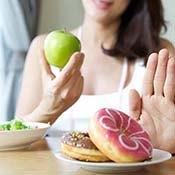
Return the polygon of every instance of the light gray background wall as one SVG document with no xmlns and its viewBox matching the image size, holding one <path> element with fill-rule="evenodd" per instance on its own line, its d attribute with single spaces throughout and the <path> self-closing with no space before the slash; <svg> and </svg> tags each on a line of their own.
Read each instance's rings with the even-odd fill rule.
<svg viewBox="0 0 175 175">
<path fill-rule="evenodd" d="M 74 28 L 80 24 L 83 18 L 83 8 L 81 2 L 81 0 L 42 0 L 41 10 L 40 19 L 39 29 L 39 33 L 41 33 L 53 30 L 58 28 L 58 29 L 66 27 L 66 29 L 70 30 Z"/>
<path fill-rule="evenodd" d="M 57 29 L 63 28 L 66 27 L 70 31 L 73 27 L 74 28 L 80 24 L 83 18 L 83 10 L 81 2 L 81 0 L 42 0 L 41 15 L 39 27 L 39 33 L 43 33 Z M 170 40 L 175 46 L 175 0 L 162 0 L 164 6 L 165 12 L 165 18 L 168 22 L 168 30 L 166 34 L 163 34 L 163 38 L 164 37 Z"/>
</svg>

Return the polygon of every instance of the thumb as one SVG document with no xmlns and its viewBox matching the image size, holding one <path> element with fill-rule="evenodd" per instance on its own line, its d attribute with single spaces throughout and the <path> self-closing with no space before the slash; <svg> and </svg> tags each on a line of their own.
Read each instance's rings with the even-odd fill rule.
<svg viewBox="0 0 175 175">
<path fill-rule="evenodd" d="M 50 67 L 45 57 L 43 49 L 40 53 L 40 62 L 41 72 L 42 76 L 51 78 L 52 79 L 56 78 L 55 77 L 55 76 L 52 72 Z"/>
<path fill-rule="evenodd" d="M 131 89 L 129 93 L 129 113 L 131 117 L 137 120 L 139 120 L 139 119 L 141 112 L 141 98 L 139 94 L 135 89 Z"/>
</svg>

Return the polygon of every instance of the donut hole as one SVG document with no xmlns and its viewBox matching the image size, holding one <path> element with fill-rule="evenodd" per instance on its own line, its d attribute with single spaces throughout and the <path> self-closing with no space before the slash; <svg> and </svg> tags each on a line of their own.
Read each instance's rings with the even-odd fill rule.
<svg viewBox="0 0 175 175">
<path fill-rule="evenodd" d="M 130 137 L 131 133 L 127 131 L 126 131 L 123 129 L 121 129 L 120 133 L 123 134 L 128 138 Z"/>
</svg>

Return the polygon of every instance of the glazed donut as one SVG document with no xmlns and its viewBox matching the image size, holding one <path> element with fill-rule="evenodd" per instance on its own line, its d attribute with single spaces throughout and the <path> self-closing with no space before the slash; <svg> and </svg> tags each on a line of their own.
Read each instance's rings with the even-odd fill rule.
<svg viewBox="0 0 175 175">
<path fill-rule="evenodd" d="M 116 162 L 134 162 L 143 161 L 151 158 L 152 150 L 152 145 L 151 143 L 148 135 L 136 121 L 127 115 L 120 111 L 113 109 L 104 108 L 102 109 L 101 109 L 91 118 L 89 128 L 89 135 L 94 144 L 98 147 L 99 150 L 112 160 Z"/>
<path fill-rule="evenodd" d="M 109 161 L 111 160 L 97 149 L 97 148 L 90 139 L 88 133 L 77 132 L 73 131 L 74 132 L 69 132 L 63 135 L 61 139 L 61 147 L 62 153 L 72 158 L 80 160 L 96 162 L 104 162 Z"/>
</svg>

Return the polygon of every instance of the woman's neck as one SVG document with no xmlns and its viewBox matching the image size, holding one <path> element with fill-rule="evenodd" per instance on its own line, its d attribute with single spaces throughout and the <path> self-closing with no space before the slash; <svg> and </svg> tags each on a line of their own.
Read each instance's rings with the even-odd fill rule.
<svg viewBox="0 0 175 175">
<path fill-rule="evenodd" d="M 117 31 L 119 27 L 120 23 L 120 20 L 116 20 L 116 21 L 107 25 L 96 21 L 87 16 L 85 16 L 85 17 L 82 28 L 82 40 L 85 40 L 86 42 L 86 43 L 94 45 L 92 44 L 94 44 L 97 46 L 101 46 L 102 42 L 104 46 L 106 48 L 111 48 L 116 41 L 117 35 Z"/>
</svg>

